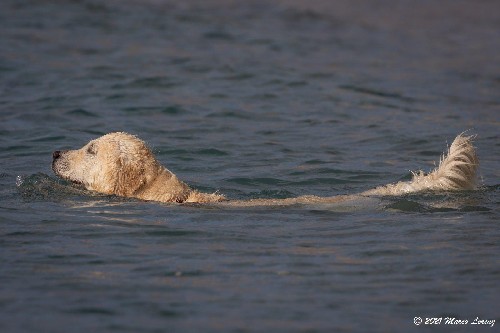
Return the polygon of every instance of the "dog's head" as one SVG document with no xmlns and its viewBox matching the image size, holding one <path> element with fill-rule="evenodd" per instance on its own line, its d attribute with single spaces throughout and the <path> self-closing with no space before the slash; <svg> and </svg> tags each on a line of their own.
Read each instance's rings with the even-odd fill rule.
<svg viewBox="0 0 500 333">
<path fill-rule="evenodd" d="M 56 175 L 76 183 L 82 184 L 88 189 L 107 194 L 114 194 L 124 196 L 131 196 L 158 176 L 162 169 L 152 153 L 145 143 L 135 136 L 121 132 L 108 134 L 91 141 L 79 150 L 54 151 L 53 156 L 52 169 Z"/>
</svg>

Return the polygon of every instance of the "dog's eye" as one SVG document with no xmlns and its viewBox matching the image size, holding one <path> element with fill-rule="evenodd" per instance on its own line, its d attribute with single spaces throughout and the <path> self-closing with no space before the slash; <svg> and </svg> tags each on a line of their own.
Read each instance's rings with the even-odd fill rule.
<svg viewBox="0 0 500 333">
<path fill-rule="evenodd" d="M 97 152 L 96 148 L 94 143 L 93 143 L 89 145 L 87 149 L 87 153 L 93 155 L 95 155 Z"/>
</svg>

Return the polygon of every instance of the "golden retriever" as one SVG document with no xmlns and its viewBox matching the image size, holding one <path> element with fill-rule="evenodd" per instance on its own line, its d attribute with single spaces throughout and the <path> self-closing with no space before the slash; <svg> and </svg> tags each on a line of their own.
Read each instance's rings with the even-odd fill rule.
<svg viewBox="0 0 500 333">
<path fill-rule="evenodd" d="M 107 134 L 90 142 L 79 150 L 57 151 L 53 152 L 52 168 L 55 174 L 67 180 L 83 185 L 87 189 L 102 193 L 154 201 L 183 203 L 187 202 L 212 203 L 227 201 L 224 195 L 203 193 L 193 189 L 179 179 L 170 171 L 159 163 L 144 141 L 133 135 L 121 132 Z M 307 196 L 285 199 L 259 199 L 244 201 L 240 200 L 228 201 L 229 204 L 238 206 L 263 205 L 284 205 L 300 203 L 330 203 L 347 200 L 354 197 L 378 195 L 398 195 L 425 190 L 437 190 L 442 191 L 474 189 L 476 185 L 476 172 L 479 164 L 472 141 L 473 137 L 461 134 L 455 138 L 446 155 L 442 157 L 439 167 L 428 174 L 414 173 L 412 181 L 386 185 L 354 195 L 327 197 Z"/>
<path fill-rule="evenodd" d="M 191 188 L 158 162 L 151 151 L 143 141 L 132 135 L 121 132 L 116 132 L 105 135 L 90 142 L 80 149 L 67 151 L 54 151 L 52 168 L 56 175 L 73 182 L 84 185 L 86 189 L 102 193 L 162 202 L 216 202 L 224 199 L 223 195 L 201 193 Z"/>
</svg>

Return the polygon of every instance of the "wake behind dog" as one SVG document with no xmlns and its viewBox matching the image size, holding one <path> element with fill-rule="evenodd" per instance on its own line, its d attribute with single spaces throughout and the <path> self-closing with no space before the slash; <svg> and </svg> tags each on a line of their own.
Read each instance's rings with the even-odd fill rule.
<svg viewBox="0 0 500 333">
<path fill-rule="evenodd" d="M 144 141 L 133 135 L 121 131 L 107 134 L 90 142 L 78 150 L 56 151 L 53 154 L 52 168 L 55 174 L 64 179 L 83 185 L 86 189 L 105 194 L 136 198 L 151 201 L 179 203 L 211 203 L 238 207 L 307 204 L 334 203 L 372 196 L 396 196 L 423 191 L 455 191 L 476 189 L 477 171 L 479 164 L 473 142 L 474 136 L 462 134 L 457 136 L 435 170 L 427 174 L 422 172 L 414 173 L 411 181 L 385 185 L 358 194 L 323 197 L 310 195 L 284 199 L 230 200 L 218 193 L 201 193 L 180 180 L 170 171 L 159 163 Z"/>
</svg>

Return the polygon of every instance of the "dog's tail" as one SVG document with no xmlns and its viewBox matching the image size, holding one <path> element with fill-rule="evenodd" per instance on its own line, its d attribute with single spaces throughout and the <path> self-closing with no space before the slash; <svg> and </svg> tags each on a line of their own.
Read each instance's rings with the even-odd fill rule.
<svg viewBox="0 0 500 333">
<path fill-rule="evenodd" d="M 426 190 L 444 191 L 469 190 L 476 188 L 477 180 L 477 171 L 479 164 L 475 149 L 473 145 L 474 135 L 469 136 L 462 133 L 457 136 L 449 148 L 447 154 L 443 155 L 437 168 L 428 174 L 425 174 L 421 171 L 417 173 L 413 172 L 413 179 L 408 182 L 401 182 L 379 187 L 362 193 L 362 195 L 398 195 Z"/>
</svg>

